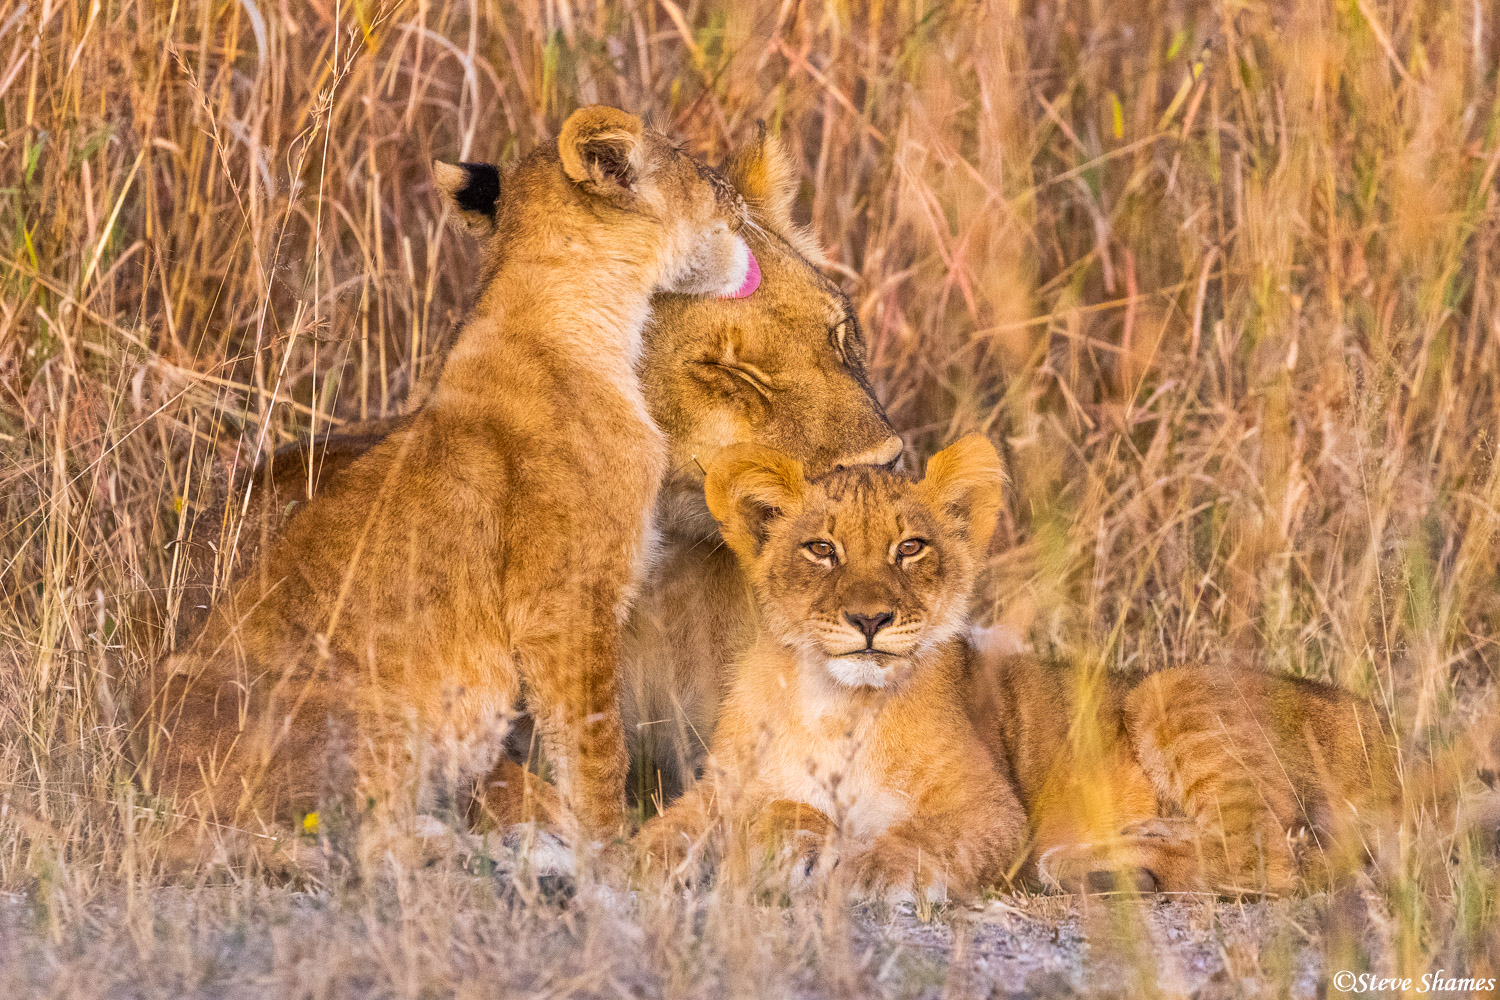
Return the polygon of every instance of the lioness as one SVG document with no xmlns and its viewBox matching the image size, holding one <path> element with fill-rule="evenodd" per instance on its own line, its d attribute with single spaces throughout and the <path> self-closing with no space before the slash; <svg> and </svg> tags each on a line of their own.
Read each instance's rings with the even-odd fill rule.
<svg viewBox="0 0 1500 1000">
<path fill-rule="evenodd" d="M 1370 703 L 1328 685 L 1245 669 L 1173 668 L 1134 678 L 1111 674 L 1087 675 L 1028 656 L 1007 656 L 982 651 L 970 661 L 969 711 L 976 727 L 1025 804 L 1033 834 L 1031 863 L 1044 882 L 1070 892 L 1126 885 L 1140 890 L 1281 893 L 1346 875 L 1395 845 L 1400 797 L 1394 740 L 1389 724 Z"/>
<path fill-rule="evenodd" d="M 754 634 L 754 611 L 734 555 L 722 545 L 703 497 L 703 470 L 727 444 L 753 442 L 774 446 L 798 458 L 812 475 L 840 465 L 887 464 L 902 450 L 865 378 L 863 337 L 847 298 L 814 266 L 817 250 L 809 236 L 791 220 L 796 167 L 777 139 L 763 130 L 732 153 L 722 170 L 744 198 L 754 225 L 744 232 L 763 276 L 759 287 L 743 299 L 660 294 L 653 299 L 638 369 L 648 409 L 669 440 L 669 470 L 657 503 L 658 556 L 628 621 L 624 655 L 623 709 L 637 796 L 672 799 L 703 758 L 726 683 L 728 666 Z M 209 606 L 229 555 L 237 567 L 253 560 L 261 546 L 273 543 L 303 508 L 305 499 L 334 483 L 359 457 L 412 419 L 407 416 L 350 425 L 311 444 L 288 445 L 249 477 L 251 490 L 200 517 L 183 549 L 180 633 L 194 629 Z M 516 818 L 520 773 L 508 762 L 483 783 L 490 816 L 502 823 Z M 486 237 L 501 192 L 496 184 L 487 203 L 470 191 L 464 228 Z"/>
<path fill-rule="evenodd" d="M 715 846 L 711 832 L 748 833 L 751 848 L 776 854 L 789 845 L 794 864 L 801 868 L 809 851 L 837 855 L 839 872 L 858 896 L 900 899 L 969 896 L 1003 879 L 1024 842 L 1025 814 L 964 715 L 965 624 L 975 576 L 990 540 L 1001 502 L 1002 466 L 991 442 L 973 435 L 932 457 L 921 480 L 874 468 L 841 469 L 807 481 L 800 463 L 776 451 L 748 446 L 725 452 L 709 469 L 706 499 L 752 585 L 760 615 L 759 635 L 739 663 L 716 730 L 704 779 L 641 832 L 639 854 L 671 863 L 685 853 Z"/>
<path fill-rule="evenodd" d="M 484 290 L 423 410 L 352 464 L 296 516 L 253 571 L 220 602 L 186 652 L 168 661 L 148 716 L 162 738 L 150 777 L 153 789 L 193 799 L 204 822 L 273 822 L 330 796 L 372 805 L 381 829 L 398 809 L 428 810 L 494 765 L 525 680 L 528 701 L 571 812 L 590 835 L 617 829 L 622 821 L 626 763 L 616 673 L 624 615 L 649 547 L 649 519 L 669 462 L 665 438 L 649 417 L 634 371 L 652 293 L 731 294 L 752 274 L 744 203 L 731 187 L 631 114 L 597 106 L 570 115 L 553 146 L 539 149 L 510 172 L 486 248 Z M 483 168 L 439 167 L 435 176 L 462 209 L 483 217 L 495 202 L 495 177 Z"/>
</svg>

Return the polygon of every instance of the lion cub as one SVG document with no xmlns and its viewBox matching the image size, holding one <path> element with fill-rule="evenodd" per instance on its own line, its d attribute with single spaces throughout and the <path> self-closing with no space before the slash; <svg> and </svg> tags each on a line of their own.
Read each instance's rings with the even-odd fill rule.
<svg viewBox="0 0 1500 1000">
<path fill-rule="evenodd" d="M 667 443 L 649 416 L 634 370 L 653 293 L 730 294 L 745 284 L 752 264 L 739 230 L 746 210 L 734 190 L 636 117 L 611 107 L 575 111 L 553 145 L 535 151 L 502 181 L 493 167 L 436 165 L 436 180 L 464 218 L 489 231 L 478 300 L 424 409 L 363 455 L 313 498 L 211 615 L 185 653 L 168 660 L 150 706 L 149 787 L 178 798 L 202 824 L 259 831 L 329 800 L 388 823 L 397 813 L 427 813 L 450 802 L 494 765 L 524 690 L 567 803 L 586 834 L 610 833 L 622 824 L 626 761 L 617 680 L 622 623 L 649 548 L 648 522 L 667 463 Z"/>
<path fill-rule="evenodd" d="M 1342 878 L 1395 846 L 1401 796 L 1391 727 L 1372 704 L 1328 685 L 1246 669 L 1173 668 L 1138 677 L 1078 672 L 1028 656 L 1007 655 L 980 648 L 970 663 L 969 708 L 976 727 L 1025 803 L 1034 839 L 1028 867 L 1052 886 L 1072 892 L 1125 886 L 1166 892 L 1281 893 Z"/>
<path fill-rule="evenodd" d="M 799 463 L 773 450 L 746 445 L 723 452 L 707 471 L 706 500 L 754 588 L 760 617 L 759 636 L 740 662 L 714 735 L 706 775 L 684 798 L 642 830 L 638 856 L 668 863 L 714 845 L 710 832 L 746 835 L 752 856 L 767 851 L 802 868 L 817 854 L 837 859 L 837 874 L 858 896 L 891 899 L 967 896 L 1005 877 L 1024 839 L 1024 813 L 965 717 L 961 689 L 967 646 L 962 636 L 976 570 L 991 537 L 1001 500 L 1002 471 L 995 449 L 986 439 L 973 435 L 931 458 L 921 482 L 876 467 L 841 468 L 808 482 Z"/>
</svg>

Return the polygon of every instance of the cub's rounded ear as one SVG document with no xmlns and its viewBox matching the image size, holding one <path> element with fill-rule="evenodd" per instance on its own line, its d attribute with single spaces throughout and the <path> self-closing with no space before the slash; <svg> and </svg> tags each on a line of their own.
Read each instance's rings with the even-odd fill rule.
<svg viewBox="0 0 1500 1000">
<path fill-rule="evenodd" d="M 633 191 L 640 179 L 644 160 L 642 145 L 644 126 L 639 117 L 612 107 L 596 105 L 577 110 L 565 121 L 557 141 L 562 167 L 567 177 L 576 185 L 606 197 L 621 195 Z"/>
<path fill-rule="evenodd" d="M 932 504 L 956 517 L 964 528 L 972 549 L 981 556 L 987 551 L 1002 504 L 1006 476 L 1000 457 L 993 443 L 983 435 L 975 434 L 965 437 L 930 458 L 920 487 Z"/>
<path fill-rule="evenodd" d="M 455 209 L 457 222 L 463 230 L 477 237 L 487 236 L 494 231 L 500 193 L 500 175 L 497 166 L 486 163 L 463 162 L 454 164 L 434 160 L 433 167 L 434 181 L 444 197 Z"/>
<path fill-rule="evenodd" d="M 725 449 L 710 463 L 705 480 L 705 494 L 709 510 L 720 524 L 724 539 L 742 560 L 750 560 L 758 555 L 774 522 L 798 509 L 802 502 L 806 486 L 802 463 L 778 451 L 761 446 L 740 444 Z"/>
</svg>

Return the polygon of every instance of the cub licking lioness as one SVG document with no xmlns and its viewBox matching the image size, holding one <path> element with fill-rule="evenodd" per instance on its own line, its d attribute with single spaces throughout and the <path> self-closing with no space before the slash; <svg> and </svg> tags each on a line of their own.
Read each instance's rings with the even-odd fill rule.
<svg viewBox="0 0 1500 1000">
<path fill-rule="evenodd" d="M 151 790 L 174 796 L 195 822 L 179 833 L 189 859 L 199 858 L 203 831 L 242 830 L 251 837 L 332 799 L 387 832 L 404 813 L 425 814 L 456 797 L 494 764 L 518 706 L 522 686 L 568 805 L 586 834 L 610 833 L 622 823 L 626 764 L 617 672 L 623 620 L 647 554 L 649 520 L 667 465 L 667 443 L 646 410 L 634 368 L 653 293 L 733 294 L 752 272 L 743 201 L 732 188 L 633 115 L 599 106 L 574 112 L 557 138 L 513 169 L 486 247 L 483 291 L 424 410 L 361 456 L 312 499 L 211 613 L 186 650 L 167 661 L 143 708 Z M 441 166 L 436 176 L 460 207 L 494 205 L 498 178 L 488 171 Z"/>
<path fill-rule="evenodd" d="M 975 653 L 964 647 L 958 687 L 998 773 L 1002 798 L 1024 802 L 1032 837 L 995 870 L 1037 874 L 1065 890 L 1111 885 L 1122 871 L 1137 888 L 1286 892 L 1311 875 L 1359 863 L 1393 831 L 1397 785 L 1387 724 L 1369 705 L 1335 689 L 1248 671 L 1171 670 L 1139 680 L 1100 676 L 1096 689 L 1078 690 L 1071 671 L 1032 659 L 992 656 L 981 641 Z M 810 477 L 836 465 L 886 461 L 900 451 L 863 379 L 862 344 L 846 301 L 797 254 L 810 246 L 789 222 L 791 164 L 764 135 L 735 155 L 727 169 L 758 225 L 745 234 L 765 267 L 768 285 L 748 300 L 658 294 L 640 373 L 650 414 L 670 439 L 668 488 L 658 502 L 658 525 L 669 541 L 654 584 L 634 609 L 626 640 L 627 688 L 624 707 L 646 795 L 661 790 L 670 801 L 674 781 L 691 774 L 719 711 L 724 665 L 754 626 L 733 561 L 718 551 L 695 475 L 717 450 L 735 439 L 770 441 L 805 460 Z M 866 815 L 842 769 L 822 761 L 820 782 L 841 787 L 823 798 L 824 809 L 789 797 L 737 814 L 765 844 L 809 848 L 837 835 L 862 890 L 883 894 L 965 892 L 975 881 L 961 866 L 940 866 L 943 851 L 918 848 L 910 875 L 874 872 L 873 852 L 855 850 Z M 491 239 L 504 218 L 495 168 L 468 165 L 439 171 L 439 180 L 473 232 L 487 241 L 490 269 L 504 261 Z M 413 426 L 415 414 L 337 443 L 322 483 L 335 485 L 366 453 Z M 504 821 L 525 812 L 507 798 L 530 781 L 511 763 L 482 782 L 491 814 Z M 884 676 L 857 657 L 830 663 L 830 677 L 859 689 Z M 683 806 L 700 806 L 699 832 L 716 819 L 701 787 Z M 1016 813 L 1008 806 L 999 811 L 1002 837 L 1009 837 Z M 255 809 L 268 819 L 279 808 L 279 791 Z M 922 753 L 929 731 L 913 730 L 909 749 Z M 232 753 L 207 758 L 206 773 L 222 769 Z M 863 741 L 844 736 L 843 752 L 852 760 Z M 465 776 L 449 773 L 438 782 L 452 788 Z M 250 574 L 265 587 L 267 562 Z M 528 197 L 512 180 L 505 196 Z"/>
<path fill-rule="evenodd" d="M 796 456 L 813 475 L 839 465 L 886 464 L 902 451 L 865 377 L 863 334 L 846 297 L 813 264 L 816 242 L 791 220 L 797 165 L 777 139 L 762 128 L 734 151 L 721 169 L 746 202 L 752 224 L 743 232 L 763 274 L 760 286 L 748 297 L 692 296 L 660 293 L 653 298 L 637 369 L 649 413 L 667 436 L 670 466 L 656 505 L 657 555 L 627 623 L 622 672 L 622 707 L 637 796 L 675 798 L 683 776 L 691 777 L 711 736 L 729 665 L 754 629 L 747 591 L 703 499 L 703 469 L 722 448 L 741 441 L 769 444 Z M 415 414 L 349 425 L 315 442 L 286 445 L 235 484 L 235 490 L 194 520 L 184 540 L 179 608 L 175 609 L 178 643 L 190 641 L 223 586 L 237 584 L 303 511 L 307 500 L 336 482 L 360 457 L 415 418 Z M 540 813 L 552 816 L 550 790 L 506 758 L 481 783 L 482 825 L 505 826 Z M 482 241 L 490 237 L 502 198 L 497 167 L 473 164 L 465 169 L 496 182 L 444 192 L 462 214 L 465 231 Z M 524 727 L 511 738 L 522 761 L 532 752 Z M 149 620 L 167 619 L 174 609 L 150 605 L 138 612 Z"/>
</svg>

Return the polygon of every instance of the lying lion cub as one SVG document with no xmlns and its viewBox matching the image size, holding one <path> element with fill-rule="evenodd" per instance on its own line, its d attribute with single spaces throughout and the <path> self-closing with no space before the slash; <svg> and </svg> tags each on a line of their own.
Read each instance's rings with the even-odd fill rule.
<svg viewBox="0 0 1500 1000">
<path fill-rule="evenodd" d="M 1389 724 L 1373 705 L 1328 685 L 1245 669 L 1173 668 L 1138 677 L 1081 673 L 1028 656 L 1009 656 L 981 648 L 971 661 L 970 710 L 975 725 L 1025 803 L 1034 836 L 1030 864 L 1044 882 L 1068 892 L 1119 887 L 1169 892 L 1282 893 L 1339 879 L 1395 848 L 1401 799 L 1394 740 Z"/>
<path fill-rule="evenodd" d="M 201 823 L 258 831 L 327 800 L 353 805 L 384 829 L 398 812 L 426 813 L 466 790 L 496 762 L 523 686 L 566 800 L 587 833 L 611 832 L 622 823 L 626 764 L 617 675 L 623 619 L 647 553 L 649 517 L 668 462 L 666 441 L 647 413 L 634 370 L 653 293 L 732 294 L 755 272 L 740 229 L 745 204 L 728 185 L 630 113 L 597 106 L 573 113 L 553 145 L 534 152 L 504 180 L 510 194 L 497 200 L 500 178 L 492 167 L 438 165 L 437 180 L 463 216 L 490 216 L 483 289 L 425 409 L 362 456 L 313 499 L 214 610 L 186 652 L 168 661 L 150 707 L 150 734 L 160 738 L 148 778 L 153 790 L 176 796 Z"/>
<path fill-rule="evenodd" d="M 803 868 L 816 853 L 838 860 L 838 875 L 859 896 L 892 899 L 970 895 L 1006 876 L 1024 838 L 1024 814 L 966 718 L 960 686 L 968 648 L 963 635 L 974 575 L 992 534 L 1001 501 L 1002 471 L 994 446 L 973 435 L 933 457 L 921 482 L 874 467 L 839 469 L 808 482 L 799 463 L 775 451 L 748 445 L 725 451 L 708 469 L 707 502 L 754 587 L 760 616 L 760 634 L 740 663 L 711 745 L 708 773 L 685 797 L 641 831 L 639 853 L 647 867 L 716 848 L 717 833 Z"/>
</svg>

